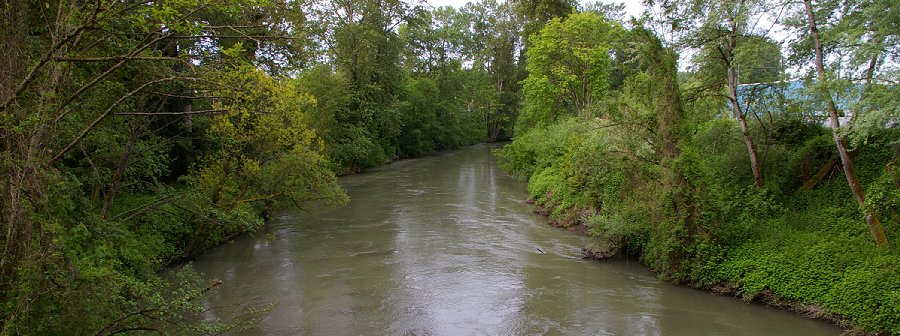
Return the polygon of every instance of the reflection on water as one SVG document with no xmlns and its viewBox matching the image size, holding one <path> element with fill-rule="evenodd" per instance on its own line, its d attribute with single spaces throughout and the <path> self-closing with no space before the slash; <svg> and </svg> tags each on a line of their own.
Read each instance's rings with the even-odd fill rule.
<svg viewBox="0 0 900 336">
<path fill-rule="evenodd" d="M 403 161 L 363 174 L 340 179 L 352 200 L 349 206 L 307 214 L 286 211 L 269 223 L 266 234 L 244 237 L 213 250 L 194 263 L 195 268 L 209 277 L 225 281 L 207 303 L 217 318 L 241 317 L 245 309 L 275 304 L 270 314 L 245 335 L 838 335 L 841 331 L 830 325 L 775 310 L 661 282 L 639 265 L 628 261 L 595 262 L 578 259 L 578 249 L 587 244 L 586 239 L 546 225 L 543 218 L 530 213 L 523 184 L 502 173 L 493 163 L 488 144 L 426 158 Z"/>
</svg>

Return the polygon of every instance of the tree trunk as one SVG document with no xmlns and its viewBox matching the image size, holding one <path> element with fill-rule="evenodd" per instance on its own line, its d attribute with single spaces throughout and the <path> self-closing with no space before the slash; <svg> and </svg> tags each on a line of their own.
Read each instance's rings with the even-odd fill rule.
<svg viewBox="0 0 900 336">
<path fill-rule="evenodd" d="M 832 171 L 836 163 L 836 159 L 833 155 L 818 171 L 814 176 L 806 181 L 799 189 L 799 191 L 805 191 L 813 189 L 817 184 L 824 180 L 827 175 Z"/>
<path fill-rule="evenodd" d="M 737 74 L 732 64 L 730 64 L 728 70 L 728 85 L 730 96 L 730 100 L 732 104 L 733 112 L 740 126 L 742 135 L 747 148 L 752 172 L 754 177 L 756 187 L 763 187 L 763 182 L 762 172 L 758 162 L 758 157 L 754 142 L 751 136 L 745 116 L 737 100 L 737 87 L 738 81 Z"/>
<path fill-rule="evenodd" d="M 0 102 L 4 102 L 14 96 L 17 82 L 22 71 L 22 65 L 19 61 L 23 58 L 21 51 L 22 47 L 24 14 L 23 7 L 20 0 L 0 0 L 0 13 L 4 18 L 0 23 Z"/>
<path fill-rule="evenodd" d="M 877 216 L 873 210 L 865 207 L 865 198 L 864 191 L 855 173 L 852 160 L 847 149 L 846 139 L 839 132 L 838 111 L 826 83 L 826 73 L 824 68 L 823 51 L 811 3 L 811 0 L 803 0 L 808 18 L 810 32 L 814 43 L 815 53 L 815 64 L 819 81 L 818 85 L 827 104 L 833 136 L 838 150 L 845 176 L 856 200 L 864 213 L 866 222 L 869 228 L 874 240 L 877 245 L 887 245 L 888 243 L 884 230 Z"/>
<path fill-rule="evenodd" d="M 659 271 L 663 277 L 679 281 L 685 280 L 685 275 L 689 273 L 692 262 L 698 255 L 689 248 L 699 242 L 706 239 L 706 231 L 698 220 L 699 214 L 698 201 L 696 197 L 697 187 L 690 175 L 689 168 L 680 159 L 685 157 L 681 151 L 681 145 L 685 138 L 685 116 L 681 100 L 679 84 L 677 78 L 677 55 L 672 49 L 664 47 L 659 39 L 651 32 L 643 28 L 636 28 L 635 35 L 642 47 L 639 57 L 646 59 L 646 70 L 652 79 L 650 90 L 653 101 L 653 110 L 657 117 L 655 127 L 652 132 L 654 145 L 660 168 L 660 175 L 656 187 L 659 193 L 653 196 L 661 201 L 652 212 L 659 214 L 651 234 L 663 243 L 649 248 L 647 252 L 656 254 L 660 257 L 650 266 Z"/>
<path fill-rule="evenodd" d="M 499 136 L 500 130 L 501 132 L 501 121 L 500 116 L 497 116 L 493 124 L 492 129 L 490 136 L 490 142 L 496 142 Z"/>
<path fill-rule="evenodd" d="M 105 196 L 104 202 L 101 213 L 101 218 L 105 220 L 108 216 L 114 197 L 118 189 L 118 185 L 124 175 L 129 163 L 130 157 L 133 151 L 134 146 L 140 131 L 139 129 L 141 124 L 139 121 L 134 121 L 132 127 L 129 138 L 125 146 L 125 150 L 116 171 L 113 176 L 110 183 L 109 188 Z"/>
</svg>

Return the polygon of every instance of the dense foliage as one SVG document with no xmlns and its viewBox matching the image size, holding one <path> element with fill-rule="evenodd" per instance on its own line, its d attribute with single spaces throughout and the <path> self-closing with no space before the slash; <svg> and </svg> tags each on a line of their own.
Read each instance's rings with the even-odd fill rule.
<svg viewBox="0 0 900 336">
<path fill-rule="evenodd" d="M 897 6 L 884 0 L 771 3 L 767 1 L 651 1 L 643 18 L 624 23 L 621 5 L 586 4 L 579 9 L 572 0 L 482 1 L 455 8 L 393 0 L 47 1 L 5 0 L 0 5 L 0 193 L 0 335 L 155 333 L 212 334 L 242 328 L 253 321 L 204 321 L 201 296 L 219 285 L 175 265 L 241 234 L 257 231 L 273 210 L 346 202 L 336 178 L 395 160 L 485 141 L 514 140 L 497 154 L 505 168 L 527 180 L 531 196 L 557 226 L 586 225 L 604 254 L 634 253 L 665 279 L 736 292 L 748 299 L 784 300 L 814 316 L 839 316 L 867 332 L 900 333 L 900 250 L 889 244 L 900 229 L 900 136 L 897 124 Z M 779 42 L 759 21 L 781 26 L 791 37 Z M 684 54 L 694 55 L 690 67 L 677 64 Z M 763 82 L 745 90 L 747 82 Z"/>
<path fill-rule="evenodd" d="M 866 332 L 900 333 L 900 249 L 880 242 L 867 218 L 880 217 L 889 238 L 900 232 L 897 204 L 900 200 L 900 132 L 884 114 L 894 107 L 873 104 L 886 98 L 878 92 L 894 91 L 892 67 L 881 63 L 877 50 L 895 50 L 882 44 L 868 51 L 869 63 L 859 62 L 868 78 L 862 87 L 851 80 L 853 69 L 831 74 L 828 84 L 835 92 L 863 91 L 862 100 L 841 106 L 857 110 L 849 129 L 830 130 L 823 126 L 821 111 L 828 109 L 817 86 L 815 59 L 809 57 L 812 46 L 807 39 L 797 40 L 790 51 L 803 75 L 807 89 L 777 90 L 785 74 L 772 66 L 780 51 L 770 40 L 746 24 L 766 12 L 763 2 L 717 2 L 693 1 L 637 24 L 608 46 L 613 64 L 626 64 L 623 71 L 599 63 L 594 69 L 608 72 L 610 85 L 617 70 L 623 77 L 621 85 L 614 86 L 590 112 L 573 106 L 555 105 L 552 114 L 535 114 L 533 119 L 520 119 L 516 127 L 523 127 L 512 143 L 496 153 L 505 169 L 527 180 L 531 198 L 554 225 L 565 227 L 584 225 L 597 240 L 595 256 L 606 257 L 620 253 L 636 255 L 663 278 L 795 309 L 809 316 L 833 319 Z M 839 152 L 842 136 L 864 133 L 865 142 L 854 141 L 849 158 L 866 200 L 856 204 Z M 682 48 L 696 50 L 693 69 L 679 74 L 676 85 L 668 85 L 676 75 L 676 67 L 666 65 L 665 54 Z M 670 36 L 682 36 L 663 47 L 654 47 L 647 28 L 660 22 Z M 523 113 L 543 107 L 541 102 L 527 97 L 546 94 L 544 88 L 525 84 Z M 803 5 L 783 8 L 792 13 L 791 24 L 808 30 L 808 12 Z M 870 4 L 844 8 L 850 20 L 863 21 Z M 741 81 L 769 81 L 769 89 L 735 91 Z M 578 68 L 578 63 L 566 62 L 562 71 L 547 63 L 544 70 L 559 74 Z M 828 30 L 831 48 L 842 49 L 840 32 Z M 829 3 L 830 9 L 814 8 L 814 14 L 824 17 L 840 6 Z M 828 15 L 827 27 L 853 24 Z M 548 24 L 537 37 L 558 28 Z M 759 175 L 750 167 L 758 155 Z M 566 50 L 566 43 L 558 42 L 553 50 Z M 684 23 L 696 19 L 695 27 Z M 679 29 L 669 23 L 686 24 Z"/>
<path fill-rule="evenodd" d="M 525 103 L 523 112 L 517 122 L 516 132 L 522 133 L 533 127 L 547 126 L 543 123 L 555 121 L 563 115 L 571 115 L 571 111 L 588 114 L 595 108 L 595 103 L 603 97 L 609 85 L 609 46 L 616 37 L 618 27 L 605 20 L 598 14 L 591 12 L 572 14 L 563 21 L 558 18 L 552 19 L 536 34 L 530 38 L 530 46 L 526 55 L 528 59 L 527 68 L 529 75 L 523 82 Z"/>
<path fill-rule="evenodd" d="M 201 295 L 219 284 L 205 283 L 187 267 L 179 271 L 167 269 L 237 235 L 258 230 L 271 210 L 346 202 L 335 175 L 355 172 L 401 157 L 420 155 L 482 141 L 508 137 L 517 93 L 494 85 L 493 69 L 512 66 L 518 36 L 510 16 L 494 25 L 505 25 L 513 45 L 474 36 L 499 28 L 481 26 L 474 13 L 510 10 L 496 3 L 432 11 L 398 1 L 335 1 L 287 2 L 262 0 L 232 1 L 11 1 L 0 3 L 2 23 L 0 90 L 0 173 L 4 178 L 0 190 L 0 334 L 111 334 L 134 331 L 168 333 L 211 334 L 242 327 L 249 321 L 202 321 Z M 514 67 L 500 77 L 516 88 Z M 462 67 L 477 60 L 479 67 Z"/>
</svg>

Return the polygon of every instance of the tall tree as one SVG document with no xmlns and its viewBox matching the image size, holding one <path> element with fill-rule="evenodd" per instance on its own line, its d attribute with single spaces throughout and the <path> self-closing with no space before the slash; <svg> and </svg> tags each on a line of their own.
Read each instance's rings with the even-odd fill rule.
<svg viewBox="0 0 900 336">
<path fill-rule="evenodd" d="M 522 34 L 523 38 L 527 39 L 533 34 L 537 33 L 543 26 L 546 23 L 553 19 L 563 19 L 574 12 L 576 8 L 577 2 L 570 0 L 514 0 L 512 4 L 524 23 Z"/>
<path fill-rule="evenodd" d="M 339 140 L 339 144 L 355 147 L 352 151 L 365 153 L 339 164 L 352 172 L 357 172 L 364 168 L 383 163 L 396 154 L 396 142 L 402 127 L 397 104 L 397 98 L 403 87 L 405 79 L 401 64 L 401 56 L 404 43 L 397 33 L 398 27 L 409 18 L 415 10 L 402 1 L 354 0 L 327 0 L 318 2 L 315 16 L 322 30 L 321 39 L 327 47 L 326 54 L 330 56 L 336 69 L 346 76 L 351 86 L 351 100 L 345 115 L 337 115 L 344 131 Z"/>
<path fill-rule="evenodd" d="M 478 131 L 478 117 L 476 112 L 464 106 L 468 97 L 467 86 L 473 69 L 464 69 L 462 64 L 472 62 L 465 50 L 472 37 L 468 29 L 469 21 L 467 15 L 451 7 L 440 7 L 429 11 L 421 11 L 407 24 L 401 26 L 400 34 L 407 44 L 406 63 L 411 72 L 401 99 L 401 110 L 403 129 L 398 144 L 401 155 L 419 155 L 437 150 L 453 148 L 484 139 Z"/>
<path fill-rule="evenodd" d="M 701 50 L 693 61 L 718 76 L 711 77 L 714 90 L 719 82 L 725 86 L 727 99 L 733 115 L 737 121 L 746 147 L 752 173 L 756 187 L 762 187 L 764 183 L 763 170 L 761 166 L 756 144 L 751 134 L 747 119 L 747 107 L 740 104 L 749 100 L 738 89 L 742 76 L 740 70 L 746 70 L 752 73 L 754 66 L 747 70 L 747 65 L 742 69 L 738 53 L 743 49 L 747 49 L 744 44 L 751 47 L 756 40 L 753 35 L 757 33 L 754 26 L 769 10 L 766 0 L 739 0 L 717 1 L 698 0 L 678 3 L 673 11 L 673 24 L 677 21 L 683 29 L 687 30 L 685 45 Z"/>
<path fill-rule="evenodd" d="M 879 245 L 887 245 L 888 241 L 883 228 L 874 210 L 867 207 L 865 201 L 865 192 L 855 172 L 853 161 L 849 153 L 846 137 L 840 132 L 841 126 L 839 122 L 839 112 L 828 86 L 829 80 L 829 75 L 825 68 L 825 57 L 822 40 L 818 28 L 816 12 L 810 0 L 803 1 L 809 31 L 813 46 L 815 71 L 818 77 L 817 86 L 823 99 L 826 104 L 833 136 L 842 165 L 843 171 L 852 192 L 862 210 L 874 241 Z"/>
<path fill-rule="evenodd" d="M 521 86 L 519 82 L 519 74 L 523 41 L 520 34 L 523 28 L 510 3 L 499 3 L 493 0 L 487 0 L 476 3 L 469 3 L 461 11 L 468 21 L 471 37 L 465 51 L 472 62 L 471 82 L 469 91 L 473 93 L 468 103 L 469 109 L 480 110 L 488 139 L 494 141 L 502 137 L 511 137 L 513 123 L 517 115 L 521 98 Z"/>
<path fill-rule="evenodd" d="M 592 12 L 574 14 L 564 21 L 553 19 L 544 26 L 539 33 L 532 36 L 530 48 L 527 52 L 528 58 L 528 77 L 524 82 L 525 107 L 516 127 L 516 133 L 527 131 L 529 128 L 545 126 L 566 115 L 591 114 L 596 112 L 595 105 L 602 98 L 609 86 L 610 60 L 609 51 L 612 43 L 621 28 L 608 22 L 601 16 Z"/>
<path fill-rule="evenodd" d="M 514 10 L 518 15 L 517 21 L 521 21 L 522 27 L 519 32 L 520 37 L 522 40 L 522 50 L 519 55 L 518 68 L 516 72 L 518 76 L 517 81 L 522 82 L 529 77 L 527 65 L 529 63 L 527 50 L 531 48 L 531 38 L 539 32 L 547 22 L 554 19 L 565 20 L 568 16 L 576 11 L 576 6 L 577 2 L 572 0 L 516 0 L 511 2 Z M 518 129 L 514 131 L 518 134 Z"/>
</svg>

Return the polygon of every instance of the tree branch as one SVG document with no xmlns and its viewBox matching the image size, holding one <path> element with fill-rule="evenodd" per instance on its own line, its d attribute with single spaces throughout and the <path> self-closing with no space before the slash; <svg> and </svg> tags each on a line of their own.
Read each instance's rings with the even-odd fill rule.
<svg viewBox="0 0 900 336">
<path fill-rule="evenodd" d="M 111 74 L 117 69 L 126 63 L 129 57 L 134 57 L 156 43 L 161 41 L 174 35 L 176 31 L 171 29 L 170 28 L 169 32 L 161 34 L 159 30 L 148 34 L 142 41 L 146 41 L 155 35 L 159 35 L 148 42 L 140 43 L 137 45 L 128 53 L 126 58 L 122 59 L 103 73 L 84 85 L 80 88 L 60 105 L 56 109 L 61 110 L 70 104 L 82 94 L 89 89 Z M 208 4 L 204 4 L 190 12 L 183 15 L 174 21 L 180 21 L 185 19 L 197 12 L 208 6 Z"/>
<path fill-rule="evenodd" d="M 163 96 L 172 98 L 189 99 L 191 100 L 196 99 L 221 99 L 227 97 L 221 96 L 202 96 L 186 95 L 182 95 L 146 90 L 141 92 L 157 96 Z"/>
<path fill-rule="evenodd" d="M 120 67 L 126 63 L 129 59 L 125 58 L 118 61 L 117 63 L 95 78 L 81 87 L 61 104 L 57 109 L 60 110 L 72 103 L 82 94 L 89 89 L 111 74 Z M 172 32 L 165 34 L 163 34 L 152 40 L 146 43 L 135 46 L 127 56 L 129 57 L 133 57 L 155 43 L 160 41 L 172 35 L 174 33 Z M 154 33 L 149 35 L 145 40 L 156 34 Z"/>
<path fill-rule="evenodd" d="M 229 110 L 221 109 L 209 109 L 207 110 L 188 111 L 180 112 L 129 112 L 113 113 L 110 115 L 118 115 L 122 116 L 133 115 L 146 115 L 150 116 L 157 115 L 182 115 L 205 114 L 212 114 L 225 113 Z"/>
<path fill-rule="evenodd" d="M 177 199 L 184 194 L 183 192 L 172 195 L 169 195 L 161 198 L 155 201 L 121 213 L 109 219 L 109 221 L 117 221 L 121 216 L 127 216 L 120 221 L 125 222 L 136 216 L 146 212 L 164 204 L 168 203 L 173 200 Z"/>
<path fill-rule="evenodd" d="M 49 49 L 40 60 L 32 69 L 19 85 L 16 90 L 0 107 L 0 111 L 6 111 L 10 104 L 18 98 L 26 89 L 37 76 L 38 72 L 52 59 L 52 55 L 74 38 L 81 34 L 86 29 L 92 25 L 96 18 L 100 10 L 99 3 L 93 12 L 83 23 L 64 38 L 60 40 Z"/>
<path fill-rule="evenodd" d="M 187 59 L 175 57 L 138 56 L 120 55 L 119 56 L 101 57 L 54 57 L 53 60 L 60 62 L 98 62 L 130 60 L 157 61 L 184 61 Z"/>
<path fill-rule="evenodd" d="M 51 163 L 57 160 L 70 150 L 73 146 L 77 144 L 95 127 L 104 119 L 117 107 L 125 101 L 139 92 L 147 86 L 162 82 L 178 79 L 177 77 L 168 77 L 159 79 L 148 82 L 142 85 L 136 89 L 123 96 L 113 104 L 90 124 L 73 140 L 68 144 L 56 155 L 50 160 Z M 62 115 L 55 121 L 58 122 Z"/>
</svg>

